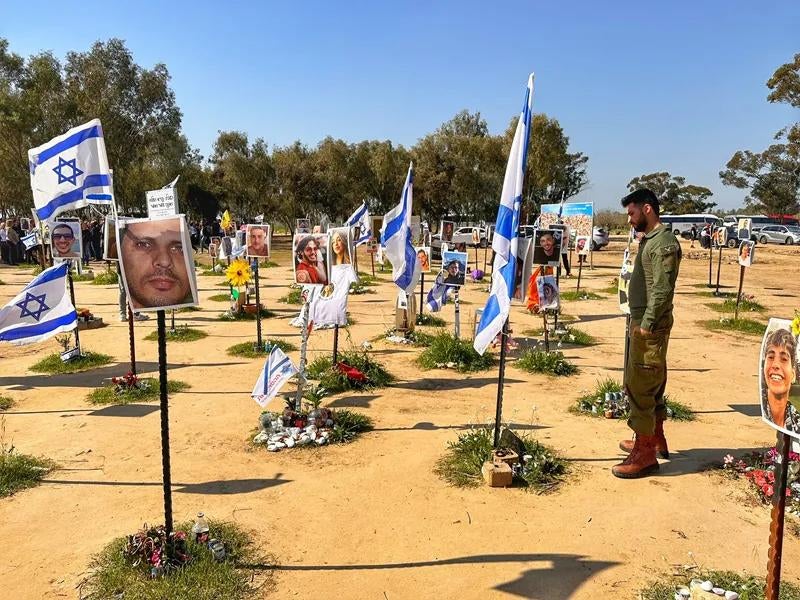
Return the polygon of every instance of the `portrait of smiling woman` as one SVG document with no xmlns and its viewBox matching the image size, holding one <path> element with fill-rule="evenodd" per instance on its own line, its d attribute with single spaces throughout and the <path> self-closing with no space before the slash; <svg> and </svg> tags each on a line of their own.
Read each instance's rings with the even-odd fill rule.
<svg viewBox="0 0 800 600">
<path fill-rule="evenodd" d="M 331 256 L 330 262 L 332 266 L 343 265 L 348 265 L 352 263 L 349 236 L 350 232 L 349 228 L 336 228 L 329 230 L 329 245 Z"/>
<path fill-rule="evenodd" d="M 766 331 L 762 344 L 760 373 L 762 416 L 765 421 L 796 436 L 800 433 L 800 413 L 796 405 L 800 398 L 796 398 L 797 364 L 797 339 L 792 335 L 790 321 L 771 319 Z"/>
<path fill-rule="evenodd" d="M 157 310 L 196 305 L 198 301 L 194 269 L 189 254 L 191 247 L 183 215 L 161 219 L 143 220 L 134 220 L 118 223 L 118 250 L 125 288 L 134 310 Z"/>
</svg>

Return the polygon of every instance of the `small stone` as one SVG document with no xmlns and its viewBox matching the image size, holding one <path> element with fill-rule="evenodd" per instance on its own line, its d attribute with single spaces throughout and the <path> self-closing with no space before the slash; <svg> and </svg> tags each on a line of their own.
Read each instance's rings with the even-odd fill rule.
<svg viewBox="0 0 800 600">
<path fill-rule="evenodd" d="M 725 592 L 725 591 L 723 588 L 715 587 L 713 588 L 712 589 L 712 593 L 714 593 L 716 595 L 723 596 Z"/>
<path fill-rule="evenodd" d="M 277 452 L 278 450 L 277 446 L 274 444 L 268 444 L 267 447 L 268 451 L 273 452 Z"/>
<path fill-rule="evenodd" d="M 682 586 L 677 589 L 675 596 L 675 600 L 689 600 L 691 597 L 691 591 L 686 586 Z"/>
<path fill-rule="evenodd" d="M 269 437 L 269 436 L 266 432 L 262 431 L 257 434 L 253 439 L 253 443 L 260 444 L 262 444 L 268 441 Z"/>
<path fill-rule="evenodd" d="M 733 591 L 726 591 L 724 597 L 728 600 L 737 600 L 739 599 L 739 595 L 737 592 Z"/>
<path fill-rule="evenodd" d="M 291 437 L 290 437 L 286 439 L 285 442 L 286 447 L 290 448 L 294 447 L 296 443 L 294 439 Z"/>
<path fill-rule="evenodd" d="M 332 427 L 334 423 L 332 419 L 327 419 L 325 423 L 326 427 Z"/>
<path fill-rule="evenodd" d="M 325 437 L 319 437 L 319 438 L 315 440 L 316 444 L 322 446 L 320 445 L 324 445 L 327 441 L 327 438 Z"/>
<path fill-rule="evenodd" d="M 282 442 L 278 442 L 274 444 L 276 448 L 281 449 L 286 447 L 286 444 Z"/>
<path fill-rule="evenodd" d="M 713 583 L 709 580 L 707 580 L 702 582 L 700 588 L 704 591 L 712 591 L 714 586 L 713 587 Z"/>
</svg>

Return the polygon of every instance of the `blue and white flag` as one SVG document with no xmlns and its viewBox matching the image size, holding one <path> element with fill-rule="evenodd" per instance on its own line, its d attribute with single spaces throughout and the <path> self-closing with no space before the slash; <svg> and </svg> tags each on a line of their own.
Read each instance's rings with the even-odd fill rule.
<svg viewBox="0 0 800 600">
<path fill-rule="evenodd" d="M 68 262 L 44 270 L 14 298 L 0 310 L 0 341 L 5 341 L 20 345 L 39 342 L 59 333 L 72 330 L 77 327 L 77 313 L 66 290 Z"/>
<path fill-rule="evenodd" d="M 444 280 L 445 276 L 444 272 L 440 272 L 437 276 L 433 286 L 428 292 L 427 297 L 426 305 L 430 312 L 439 312 L 444 305 L 446 304 L 451 286 L 444 284 Z"/>
<path fill-rule="evenodd" d="M 530 74 L 528 82 L 524 106 L 520 115 L 514 136 L 505 174 L 492 245 L 495 255 L 493 267 L 491 292 L 483 311 L 473 344 L 476 351 L 482 354 L 502 329 L 510 310 L 510 302 L 514 290 L 516 261 L 518 253 L 518 230 L 528 143 L 532 116 L 534 75 Z"/>
<path fill-rule="evenodd" d="M 89 204 L 113 204 L 113 196 L 111 178 L 101 124 L 97 118 L 87 123 L 74 128 L 46 143 L 28 151 L 30 176 L 36 214 L 41 221 L 51 221 L 61 212 L 83 207 Z"/>
<path fill-rule="evenodd" d="M 271 399 L 275 397 L 285 383 L 289 379 L 299 371 L 280 348 L 274 345 L 266 360 L 263 368 L 251 394 L 253 398 L 260 406 L 265 407 Z"/>
<path fill-rule="evenodd" d="M 360 207 L 349 217 L 345 224 L 346 225 L 351 227 L 360 226 L 359 238 L 355 240 L 355 247 L 368 242 L 372 237 L 372 232 L 370 229 L 370 217 L 366 201 L 364 201 Z"/>
<path fill-rule="evenodd" d="M 393 268 L 393 279 L 396 284 L 407 293 L 412 293 L 420 277 L 420 268 L 412 241 L 411 222 L 413 191 L 413 164 L 411 162 L 399 204 L 387 213 L 384 217 L 381 232 L 381 245 Z"/>
</svg>

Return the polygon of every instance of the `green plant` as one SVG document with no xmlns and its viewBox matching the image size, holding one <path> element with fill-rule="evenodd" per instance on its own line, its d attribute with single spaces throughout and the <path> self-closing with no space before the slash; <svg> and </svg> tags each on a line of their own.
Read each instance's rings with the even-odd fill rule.
<svg viewBox="0 0 800 600">
<path fill-rule="evenodd" d="M 200 276 L 225 276 L 225 275 L 224 267 L 222 270 L 218 272 L 213 270 L 206 270 L 199 273 Z M 227 286 L 227 281 L 226 284 Z"/>
<path fill-rule="evenodd" d="M 92 282 L 95 285 L 107 285 L 118 284 L 118 275 L 116 271 L 109 270 L 95 276 Z"/>
<path fill-rule="evenodd" d="M 548 352 L 537 350 L 529 349 L 522 352 L 515 365 L 529 373 L 542 373 L 560 376 L 568 376 L 578 372 L 577 366 L 567 360 L 561 352 Z"/>
<path fill-rule="evenodd" d="M 484 463 L 491 459 L 493 447 L 493 424 L 482 427 L 477 427 L 458 435 L 457 441 L 449 442 L 446 454 L 437 461 L 435 472 L 451 485 L 462 487 L 472 487 L 480 485 L 482 481 L 481 469 Z M 535 440 L 532 436 L 525 434 L 519 437 L 524 447 L 524 452 L 521 459 L 526 455 L 530 456 L 514 479 L 516 483 L 533 491 L 541 492 L 550 490 L 561 481 L 566 472 L 566 462 L 551 449 Z"/>
<path fill-rule="evenodd" d="M 179 313 L 192 312 L 197 312 L 202 310 L 199 307 L 195 306 L 187 306 L 177 309 L 178 314 Z"/>
<path fill-rule="evenodd" d="M 185 324 L 176 326 L 174 331 L 170 329 L 166 329 L 166 340 L 176 342 L 187 342 L 199 340 L 209 336 L 206 332 L 193 328 L 192 328 Z M 145 340 L 152 341 L 158 341 L 158 331 L 155 330 L 144 337 Z"/>
<path fill-rule="evenodd" d="M 35 457 L 18 453 L 13 445 L 9 446 L 5 443 L 5 418 L 0 423 L 0 498 L 12 495 L 17 491 L 35 486 L 51 471 L 58 466 L 50 459 Z"/>
<path fill-rule="evenodd" d="M 359 381 L 349 378 L 340 370 L 333 366 L 331 356 L 320 356 L 309 364 L 307 368 L 307 377 L 319 380 L 319 384 L 331 393 L 335 393 L 352 389 L 367 389 L 384 387 L 393 381 L 394 377 L 379 363 L 370 357 L 366 352 L 353 351 L 339 352 L 338 361 L 356 369 L 365 375 L 366 381 Z"/>
<path fill-rule="evenodd" d="M 609 282 L 609 286 L 600 290 L 600 292 L 612 295 L 617 295 L 619 290 L 618 285 L 619 287 L 619 282 L 618 277 L 613 277 Z"/>
<path fill-rule="evenodd" d="M 247 358 L 259 358 L 269 354 L 273 347 L 277 347 L 284 352 L 297 351 L 297 347 L 293 344 L 284 340 L 272 339 L 263 340 L 263 348 L 259 351 L 256 350 L 254 341 L 240 343 L 229 347 L 226 351 L 228 355 Z"/>
<path fill-rule="evenodd" d="M 719 571 L 703 569 L 689 568 L 687 572 L 665 575 L 647 585 L 644 589 L 640 590 L 638 597 L 642 600 L 673 600 L 678 586 L 688 586 L 692 578 L 711 581 L 715 586 L 730 591 L 738 592 L 740 600 L 765 600 L 765 579 L 759 577 L 727 571 Z M 781 582 L 779 600 L 800 600 L 800 586 L 783 579 Z"/>
<path fill-rule="evenodd" d="M 756 301 L 753 296 L 743 294 L 739 303 L 739 309 L 740 313 L 747 312 L 762 312 L 766 310 L 765 307 Z M 722 303 L 716 303 L 706 304 L 706 306 L 718 312 L 734 313 L 736 309 L 736 298 L 734 294 L 730 297 L 725 298 Z"/>
<path fill-rule="evenodd" d="M 12 407 L 14 403 L 13 399 L 6 396 L 0 396 L 0 411 L 5 411 Z"/>
<path fill-rule="evenodd" d="M 557 343 L 561 343 L 569 345 L 582 346 L 591 346 L 598 343 L 596 339 L 591 335 L 581 330 L 574 327 L 565 326 L 563 330 L 561 330 L 557 333 L 551 333 L 549 339 Z M 543 337 L 544 333 L 543 328 L 524 330 L 522 335 L 527 335 L 533 337 Z"/>
<path fill-rule="evenodd" d="M 323 387 L 319 385 L 314 385 L 304 391 L 303 397 L 309 404 L 314 411 L 319 408 L 323 400 L 328 394 L 327 390 Z"/>
<path fill-rule="evenodd" d="M 443 318 L 428 313 L 417 314 L 417 325 L 422 326 L 445 327 L 447 323 Z"/>
<path fill-rule="evenodd" d="M 256 320 L 257 317 L 255 313 L 251 313 L 240 311 L 230 312 L 232 311 L 227 311 L 219 315 L 218 319 L 224 321 Z M 275 316 L 274 312 L 261 306 L 260 313 L 261 318 L 270 318 Z"/>
<path fill-rule="evenodd" d="M 222 293 L 213 295 L 208 298 L 210 301 L 217 302 L 231 302 L 231 293 Z"/>
<path fill-rule="evenodd" d="M 92 281 L 96 278 L 92 271 L 86 271 L 79 274 L 74 272 L 71 279 L 75 282 L 79 282 Z"/>
<path fill-rule="evenodd" d="M 188 600 L 222 598 L 229 600 L 242 600 L 254 598 L 271 584 L 272 573 L 265 566 L 274 562 L 271 558 L 260 554 L 255 547 L 252 536 L 234 523 L 209 520 L 209 536 L 224 543 L 227 559 L 221 562 L 216 561 L 205 544 L 195 542 L 190 532 L 192 526 L 190 522 L 178 524 L 175 530 L 187 532 L 187 550 L 192 559 L 183 567 L 164 576 L 151 579 L 149 564 L 134 565 L 122 554 L 128 540 L 126 536 L 115 539 L 93 558 L 91 572 L 83 587 L 84 597 L 90 597 L 96 600 L 118 598 L 122 589 L 125 600 L 149 600 L 155 598 L 168 598 L 172 600 Z"/>
<path fill-rule="evenodd" d="M 626 398 L 606 400 L 606 393 L 618 394 L 623 391 L 621 383 L 609 376 L 604 379 L 597 380 L 594 390 L 579 397 L 574 406 L 570 408 L 571 412 L 599 417 L 604 417 L 609 410 L 612 418 L 627 418 L 629 414 L 629 405 Z M 668 394 L 664 396 L 667 418 L 676 421 L 693 421 L 696 417 L 695 413 L 686 405 L 671 398 Z"/>
<path fill-rule="evenodd" d="M 299 288 L 291 288 L 287 294 L 279 298 L 278 301 L 279 302 L 286 304 L 298 305 L 302 304 L 301 294 L 302 290 L 298 287 Z"/>
<path fill-rule="evenodd" d="M 117 405 L 158 400 L 160 396 L 159 380 L 155 378 L 143 378 L 138 380 L 139 385 L 121 390 L 116 385 L 112 384 L 97 388 L 87 395 L 87 400 L 90 404 L 99 405 L 113 404 Z M 168 394 L 172 394 L 184 391 L 191 387 L 187 382 L 171 380 L 167 382 Z"/>
<path fill-rule="evenodd" d="M 34 265 L 31 271 L 31 275 L 35 275 L 34 276 L 39 274 L 44 270 L 41 265 L 37 264 L 38 265 Z M 29 266 L 27 265 L 20 265 L 21 268 L 26 268 Z"/>
<path fill-rule="evenodd" d="M 373 429 L 373 423 L 370 417 L 357 412 L 345 409 L 333 410 L 332 419 L 334 424 L 331 432 L 330 439 L 330 443 L 349 443 L 362 433 Z"/>
<path fill-rule="evenodd" d="M 71 360 L 65 363 L 60 359 L 60 354 L 56 353 L 47 356 L 30 367 L 31 371 L 39 373 L 60 374 L 68 374 L 84 371 L 111 363 L 113 360 L 111 356 L 90 351 L 84 351 L 82 355 Z"/>
<path fill-rule="evenodd" d="M 699 324 L 707 329 L 714 331 L 730 331 L 743 333 L 751 335 L 762 336 L 766 328 L 765 324 L 754 320 L 743 318 L 735 319 L 723 316 L 719 319 L 715 319 L 700 321 Z"/>
<path fill-rule="evenodd" d="M 278 267 L 281 266 L 277 263 L 273 261 L 269 260 L 265 260 L 265 261 L 259 263 L 259 268 L 271 268 Z"/>
<path fill-rule="evenodd" d="M 488 353 L 481 355 L 474 348 L 471 341 L 454 337 L 450 332 L 440 331 L 432 337 L 428 347 L 421 353 L 417 360 L 418 364 L 425 369 L 442 368 L 453 368 L 460 372 L 468 372 L 484 370 L 494 365 L 494 358 Z"/>
<path fill-rule="evenodd" d="M 581 292 L 573 291 L 564 291 L 560 292 L 560 299 L 564 301 L 593 300 L 602 299 L 605 297 L 596 293 L 584 290 L 579 291 Z"/>
</svg>

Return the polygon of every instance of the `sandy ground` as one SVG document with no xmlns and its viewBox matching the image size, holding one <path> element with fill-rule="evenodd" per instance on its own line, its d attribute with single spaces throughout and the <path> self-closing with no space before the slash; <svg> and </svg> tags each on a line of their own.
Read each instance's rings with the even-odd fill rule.
<svg viewBox="0 0 800 600">
<path fill-rule="evenodd" d="M 605 376 L 620 377 L 625 323 L 614 297 L 565 303 L 564 313 L 580 317 L 577 326 L 600 339 L 601 345 L 565 351 L 582 371 L 569 379 L 529 375 L 508 363 L 504 418 L 529 429 L 571 461 L 571 476 L 555 493 L 541 496 L 516 489 L 459 489 L 446 486 L 431 470 L 449 442 L 470 423 L 493 419 L 497 385 L 497 368 L 467 376 L 444 370 L 422 371 L 412 362 L 420 350 L 379 342 L 371 352 L 397 377 L 397 384 L 384 390 L 328 398 L 329 406 L 354 408 L 371 416 L 377 428 L 352 445 L 273 454 L 247 446 L 261 409 L 249 396 L 262 361 L 227 357 L 226 347 L 255 338 L 255 323 L 216 320 L 225 305 L 207 300 L 221 291 L 216 278 L 199 277 L 202 312 L 178 314 L 178 321 L 208 332 L 206 340 L 168 346 L 169 377 L 189 382 L 192 388 L 171 398 L 170 415 L 174 517 L 177 523 L 203 510 L 210 518 L 234 520 L 249 529 L 278 562 L 272 598 L 325 598 L 393 600 L 404 598 L 630 598 L 651 577 L 685 563 L 765 574 L 768 545 L 769 508 L 744 503 L 744 487 L 702 471 L 709 462 L 774 443 L 775 436 L 757 415 L 757 358 L 760 338 L 705 331 L 696 321 L 717 317 L 695 285 L 708 281 L 707 255 L 684 244 L 684 259 L 676 299 L 676 321 L 670 348 L 668 393 L 699 413 L 694 423 L 668 423 L 667 432 L 673 456 L 657 476 L 629 482 L 613 478 L 609 468 L 622 458 L 616 444 L 629 433 L 623 422 L 574 416 L 567 410 L 581 393 Z M 12 599 L 77 597 L 76 585 L 86 576 L 92 555 L 114 538 L 163 519 L 158 404 L 95 409 L 84 399 L 108 377 L 128 371 L 128 325 L 117 320 L 117 287 L 77 283 L 77 305 L 90 307 L 110 326 L 80 334 L 85 349 L 113 354 L 117 364 L 80 374 L 47 377 L 31 373 L 27 367 L 59 347 L 54 341 L 26 347 L 0 346 L 0 391 L 18 402 L 5 416 L 4 440 L 22 452 L 50 457 L 62 465 L 41 486 L 1 500 L 0 597 Z M 777 316 L 792 317 L 800 285 L 791 275 L 800 261 L 800 248 L 759 247 L 756 264 L 747 272 L 744 287 Z M 394 287 L 388 272 L 376 293 L 350 297 L 350 310 L 357 323 L 339 339 L 345 350 L 385 331 L 393 322 Z M 299 332 L 287 324 L 298 308 L 276 303 L 289 282 L 289 255 L 285 250 L 274 257 L 281 267 L 262 270 L 262 299 L 278 316 L 264 322 L 265 336 L 286 339 L 299 346 Z M 595 253 L 594 270 L 584 270 L 582 288 L 604 289 L 619 270 L 621 243 Z M 157 374 L 157 344 L 142 339 L 157 327 L 154 320 L 135 324 L 139 373 Z M 0 267 L 0 299 L 4 304 L 31 278 L 28 271 Z M 486 298 L 483 285 L 471 284 L 462 292 L 462 332 Z M 783 565 L 787 579 L 800 575 L 800 540 L 786 536 Z M 542 322 L 515 305 L 510 319 L 516 335 Z M 732 251 L 726 251 L 721 283 L 736 290 L 739 270 Z M 331 351 L 332 332 L 313 333 L 310 357 Z M 561 281 L 563 290 L 574 289 L 576 278 Z M 442 313 L 451 325 L 454 317 L 451 304 Z"/>
</svg>

